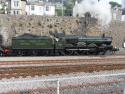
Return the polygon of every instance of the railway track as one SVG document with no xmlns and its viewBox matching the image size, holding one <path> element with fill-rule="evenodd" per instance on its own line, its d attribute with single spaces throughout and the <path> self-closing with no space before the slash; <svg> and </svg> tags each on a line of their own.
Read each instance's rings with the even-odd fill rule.
<svg viewBox="0 0 125 94">
<path fill-rule="evenodd" d="M 21 62 L 21 60 L 5 61 L 4 60 L 0 62 L 0 79 L 5 78 L 9 78 L 13 77 L 17 78 L 21 76 L 22 77 L 32 76 L 33 77 L 37 75 L 38 76 L 53 74 L 61 74 L 65 73 L 66 74 L 76 72 L 89 72 L 109 70 L 116 70 L 125 69 L 125 56 L 111 56 L 109 57 L 73 57 L 57 57 L 49 58 L 49 56 L 47 60 L 47 58 L 37 59 L 31 60 L 29 57 L 29 60 L 25 60 L 24 57 Z"/>
</svg>

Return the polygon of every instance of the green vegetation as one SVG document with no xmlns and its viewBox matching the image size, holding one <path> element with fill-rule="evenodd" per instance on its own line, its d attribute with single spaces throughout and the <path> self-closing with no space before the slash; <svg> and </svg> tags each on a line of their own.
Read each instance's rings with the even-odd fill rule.
<svg viewBox="0 0 125 94">
<path fill-rule="evenodd" d="M 72 15 L 72 11 L 75 4 L 75 1 L 77 0 L 68 0 L 65 4 L 66 9 L 65 10 L 65 15 L 67 16 L 71 16 Z"/>
<path fill-rule="evenodd" d="M 121 5 L 116 2 L 111 1 L 110 4 L 112 8 L 116 6 L 119 7 L 121 7 Z"/>
<path fill-rule="evenodd" d="M 62 9 L 56 9 L 57 16 L 62 16 Z"/>
<path fill-rule="evenodd" d="M 56 7 L 56 13 L 57 13 L 57 16 L 62 16 L 63 14 L 64 16 L 71 16 L 72 15 L 72 11 L 75 4 L 75 3 L 76 0 L 67 0 L 67 1 L 63 1 L 63 12 L 62 12 L 62 5 L 58 6 L 58 8 Z M 64 13 L 62 14 L 62 13 Z M 61 3 L 60 4 L 61 4 Z"/>
<path fill-rule="evenodd" d="M 0 6 L 0 13 L 5 13 L 6 10 L 8 10 L 6 5 L 3 3 L 1 3 Z"/>
</svg>

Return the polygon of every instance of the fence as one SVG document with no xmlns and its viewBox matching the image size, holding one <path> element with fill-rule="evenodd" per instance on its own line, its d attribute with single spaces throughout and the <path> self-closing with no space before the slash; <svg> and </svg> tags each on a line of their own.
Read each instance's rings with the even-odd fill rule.
<svg viewBox="0 0 125 94">
<path fill-rule="evenodd" d="M 124 91 L 125 85 L 125 73 L 119 73 L 115 74 L 110 74 L 92 75 L 87 76 L 69 77 L 60 78 L 48 79 L 38 79 L 38 77 L 32 78 L 27 78 L 22 80 L 22 78 L 21 78 L 17 80 L 13 79 L 9 80 L 5 79 L 1 81 L 0 82 L 0 94 L 125 94 L 125 89 Z"/>
</svg>

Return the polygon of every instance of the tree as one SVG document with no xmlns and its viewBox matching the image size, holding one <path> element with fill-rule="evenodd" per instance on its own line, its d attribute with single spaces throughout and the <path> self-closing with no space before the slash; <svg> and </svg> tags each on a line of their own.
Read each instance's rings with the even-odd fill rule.
<svg viewBox="0 0 125 94">
<path fill-rule="evenodd" d="M 116 2 L 111 1 L 109 4 L 110 4 L 112 8 L 116 6 L 119 7 L 121 7 L 121 5 Z"/>
<path fill-rule="evenodd" d="M 8 9 L 7 5 L 5 3 L 1 3 L 0 6 L 0 13 L 4 14 Z"/>
<path fill-rule="evenodd" d="M 56 6 L 56 12 L 58 16 L 65 15 L 65 16 L 71 16 L 72 15 L 72 11 L 75 4 L 75 3 L 76 0 L 52 0 L 53 2 L 60 2 L 61 5 L 63 5 L 63 10 L 62 10 L 62 6 L 60 8 L 57 8 L 57 6 Z M 63 12 L 62 12 L 63 11 Z M 63 13 L 63 14 L 62 14 Z"/>
<path fill-rule="evenodd" d="M 77 0 L 67 0 L 64 5 L 66 7 L 65 12 L 66 17 L 67 16 L 71 16 L 72 15 L 72 11 L 75 4 L 75 1 Z"/>
</svg>

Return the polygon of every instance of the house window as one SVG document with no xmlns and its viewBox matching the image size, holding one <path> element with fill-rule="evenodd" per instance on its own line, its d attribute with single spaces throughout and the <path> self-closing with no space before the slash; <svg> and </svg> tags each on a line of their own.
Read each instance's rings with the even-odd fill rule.
<svg viewBox="0 0 125 94">
<path fill-rule="evenodd" d="M 17 14 L 19 14 L 19 11 L 17 11 Z"/>
<path fill-rule="evenodd" d="M 14 10 L 13 12 L 14 16 L 16 14 Z"/>
<path fill-rule="evenodd" d="M 49 6 L 46 6 L 46 11 L 49 11 Z"/>
<path fill-rule="evenodd" d="M 38 0 L 41 2 L 43 2 L 43 0 Z"/>
<path fill-rule="evenodd" d="M 34 6 L 31 6 L 31 10 L 34 10 Z"/>
<path fill-rule="evenodd" d="M 19 1 L 14 1 L 14 6 L 17 7 L 19 6 Z"/>
<path fill-rule="evenodd" d="M 19 11 L 18 10 L 14 10 L 13 13 L 15 15 L 19 14 Z"/>
</svg>

